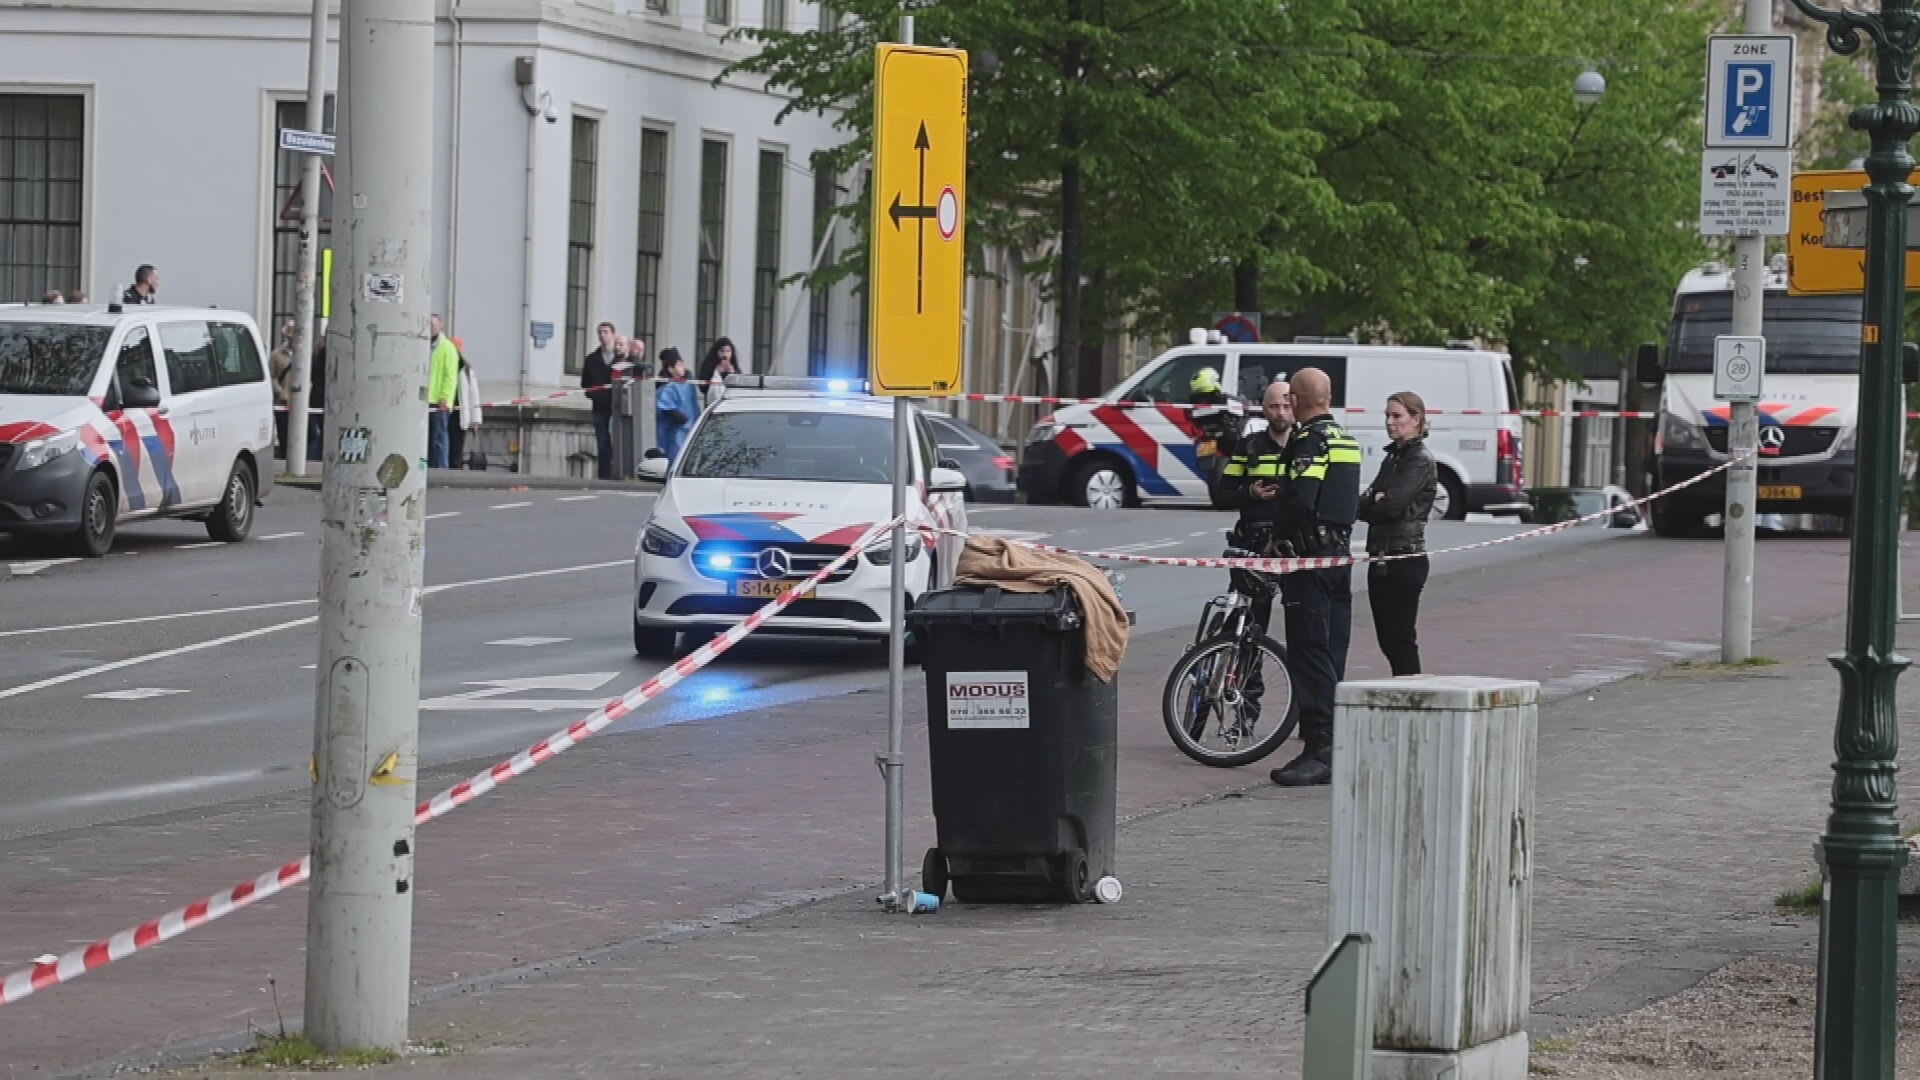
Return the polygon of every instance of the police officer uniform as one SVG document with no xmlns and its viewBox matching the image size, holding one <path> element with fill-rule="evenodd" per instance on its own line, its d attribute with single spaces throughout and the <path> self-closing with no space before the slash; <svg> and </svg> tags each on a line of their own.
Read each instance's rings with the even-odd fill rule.
<svg viewBox="0 0 1920 1080">
<path fill-rule="evenodd" d="M 1289 669 L 1299 701 L 1301 737 L 1306 749 L 1295 761 L 1271 774 L 1275 782 L 1290 787 L 1330 782 L 1335 688 L 1343 678 L 1351 629 L 1351 565 L 1334 568 L 1299 571 L 1282 576 Z M 1301 557 L 1349 556 L 1352 527 L 1358 517 L 1362 456 L 1357 440 L 1325 413 L 1298 423 L 1283 458 L 1284 483 L 1275 508 L 1275 533 Z"/>
<path fill-rule="evenodd" d="M 1190 381 L 1191 418 L 1202 437 L 1214 441 L 1219 456 L 1230 457 L 1238 451 L 1242 430 L 1242 422 L 1231 406 L 1231 400 L 1221 387 L 1217 371 L 1210 367 L 1198 371 Z"/>
</svg>

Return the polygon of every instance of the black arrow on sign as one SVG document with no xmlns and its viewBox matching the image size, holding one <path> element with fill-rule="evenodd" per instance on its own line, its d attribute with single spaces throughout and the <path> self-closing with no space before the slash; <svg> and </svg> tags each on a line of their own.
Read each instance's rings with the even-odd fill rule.
<svg viewBox="0 0 1920 1080">
<path fill-rule="evenodd" d="M 898 232 L 902 220 L 908 218 L 917 219 L 916 308 L 916 314 L 923 313 L 925 232 L 925 222 L 937 218 L 937 206 L 925 204 L 925 161 L 930 142 L 926 124 L 921 122 L 915 142 L 919 160 L 917 205 L 903 205 L 902 193 L 896 193 L 888 212 Z"/>
</svg>

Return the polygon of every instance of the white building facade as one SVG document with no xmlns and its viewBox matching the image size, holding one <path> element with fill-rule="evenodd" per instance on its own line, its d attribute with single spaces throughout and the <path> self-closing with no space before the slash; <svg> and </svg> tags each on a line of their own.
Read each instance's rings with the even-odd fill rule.
<svg viewBox="0 0 1920 1080">
<path fill-rule="evenodd" d="M 785 280 L 808 269 L 819 246 L 824 208 L 853 200 L 859 179 L 814 175 L 813 152 L 845 139 L 818 115 L 777 116 L 785 102 L 750 79 L 713 80 L 753 46 L 726 36 L 739 27 L 819 28 L 824 11 L 810 0 L 441 0 L 435 62 L 435 244 L 430 263 L 436 308 L 461 340 L 489 401 L 577 386 L 579 365 L 602 320 L 647 341 L 650 357 L 671 344 L 694 365 L 712 339 L 728 336 L 755 370 L 790 374 L 858 369 L 865 311 L 851 286 L 817 294 Z M 141 263 L 158 267 L 162 303 L 204 303 L 254 312 L 264 329 L 292 318 L 298 242 L 300 156 L 277 149 L 280 129 L 303 127 L 310 7 L 306 0 L 0 0 L 0 302 L 38 299 L 47 289 L 84 290 L 94 302 L 117 298 Z M 542 411 L 557 435 L 584 401 L 564 400 Z M 553 472 L 567 445 L 530 450 L 534 471 Z M 829 258 L 855 239 L 844 227 L 830 240 Z M 535 416 L 526 410 L 488 417 L 501 422 Z M 338 51 L 329 43 L 329 86 Z"/>
</svg>

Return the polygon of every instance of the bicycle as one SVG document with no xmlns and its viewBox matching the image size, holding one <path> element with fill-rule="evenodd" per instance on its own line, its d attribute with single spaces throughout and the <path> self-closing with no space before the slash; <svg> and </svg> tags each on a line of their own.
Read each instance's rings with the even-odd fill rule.
<svg viewBox="0 0 1920 1080">
<path fill-rule="evenodd" d="M 1291 735 L 1298 723 L 1298 711 L 1283 645 L 1258 630 L 1251 619 L 1256 600 L 1274 601 L 1279 590 L 1276 578 L 1253 571 L 1231 569 L 1229 591 L 1206 602 L 1194 641 L 1171 669 L 1163 694 L 1163 720 L 1174 744 L 1196 762 L 1215 767 L 1238 767 L 1266 758 Z M 1229 546 L 1224 553 L 1227 558 L 1258 558 L 1257 552 Z M 1262 716 L 1277 708 L 1280 719 L 1261 731 Z M 1224 746 L 1215 750 L 1206 742 L 1216 737 Z"/>
</svg>

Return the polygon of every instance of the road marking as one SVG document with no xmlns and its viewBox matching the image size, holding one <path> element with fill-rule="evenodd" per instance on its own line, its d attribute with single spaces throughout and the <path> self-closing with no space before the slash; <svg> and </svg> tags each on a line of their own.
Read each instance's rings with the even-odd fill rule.
<svg viewBox="0 0 1920 1080">
<path fill-rule="evenodd" d="M 616 673 L 596 672 L 579 674 L 477 681 L 463 684 L 483 689 L 421 700 L 419 709 L 430 711 L 478 710 L 495 711 L 528 711 L 541 712 L 577 709 L 593 709 L 606 703 L 604 699 L 539 699 L 497 700 L 505 695 L 532 690 L 560 690 L 591 693 L 616 677 Z"/>
<path fill-rule="evenodd" d="M 158 697 L 187 693 L 189 691 L 177 689 L 145 687 L 85 695 L 91 699 L 98 699 L 128 701 L 135 701 Z"/>
<path fill-rule="evenodd" d="M 578 495 L 572 496 L 560 497 L 555 501 L 562 502 L 572 502 L 598 500 L 599 496 L 590 494 L 588 495 Z"/>
<path fill-rule="evenodd" d="M 529 507 L 533 503 L 524 501 L 501 504 L 497 504 L 490 507 L 490 509 L 497 510 L 513 509 Z"/>
<path fill-rule="evenodd" d="M 0 821 L 19 821 L 52 811 L 81 808 L 119 802 L 173 795 L 256 780 L 269 775 L 267 769 L 254 769 L 246 771 L 160 782 L 59 797 L 21 805 L 11 806 L 5 811 L 0 811 Z"/>
<path fill-rule="evenodd" d="M 1190 534 L 1190 538 L 1203 538 L 1214 535 L 1211 531 L 1198 531 Z"/>
<path fill-rule="evenodd" d="M 561 637 L 545 637 L 531 636 L 498 640 L 485 643 L 490 646 L 531 647 L 563 643 L 572 639 Z"/>
<path fill-rule="evenodd" d="M 317 664 L 306 664 L 301 666 L 302 670 L 317 670 Z"/>
<path fill-rule="evenodd" d="M 642 492 L 620 491 L 614 491 L 612 494 L 630 498 L 658 498 L 658 492 Z"/>
<path fill-rule="evenodd" d="M 1132 544 L 1115 546 L 1106 550 L 1116 553 L 1127 553 L 1148 551 L 1180 546 L 1184 540 L 1174 539 L 1173 540 L 1145 541 Z"/>
<path fill-rule="evenodd" d="M 269 535 L 258 538 L 264 541 L 268 541 L 300 537 L 304 535 L 304 532 L 295 531 Z"/>
<path fill-rule="evenodd" d="M 282 630 L 317 622 L 316 615 L 160 651 L 138 655 L 22 685 L 0 689 L 1 700 L 153 661 L 166 659 L 259 637 Z"/>
<path fill-rule="evenodd" d="M 453 517 L 462 515 L 460 511 L 452 511 L 448 512 L 443 512 L 427 515 L 424 520 L 429 521 Z"/>
<path fill-rule="evenodd" d="M 176 549 L 181 550 L 193 550 L 224 546 L 226 546 L 226 542 L 216 541 L 209 541 L 196 543 L 176 545 Z"/>
<path fill-rule="evenodd" d="M 992 529 L 976 530 L 980 535 L 996 536 L 1012 542 L 1034 542 L 1047 538 L 1050 534 L 1045 532 Z"/>
<path fill-rule="evenodd" d="M 136 617 L 131 618 L 0 631 L 0 638 L 14 637 L 125 626 L 180 619 L 242 613 L 315 604 L 318 599 L 284 601 Z M 579 572 L 631 566 L 631 560 L 623 559 L 604 562 L 556 568 L 429 586 L 422 591 L 428 595 L 448 590 Z"/>
<path fill-rule="evenodd" d="M 46 560 L 11 563 L 10 568 L 12 573 L 19 576 L 29 576 L 49 568 L 80 561 L 77 557 Z"/>
</svg>

